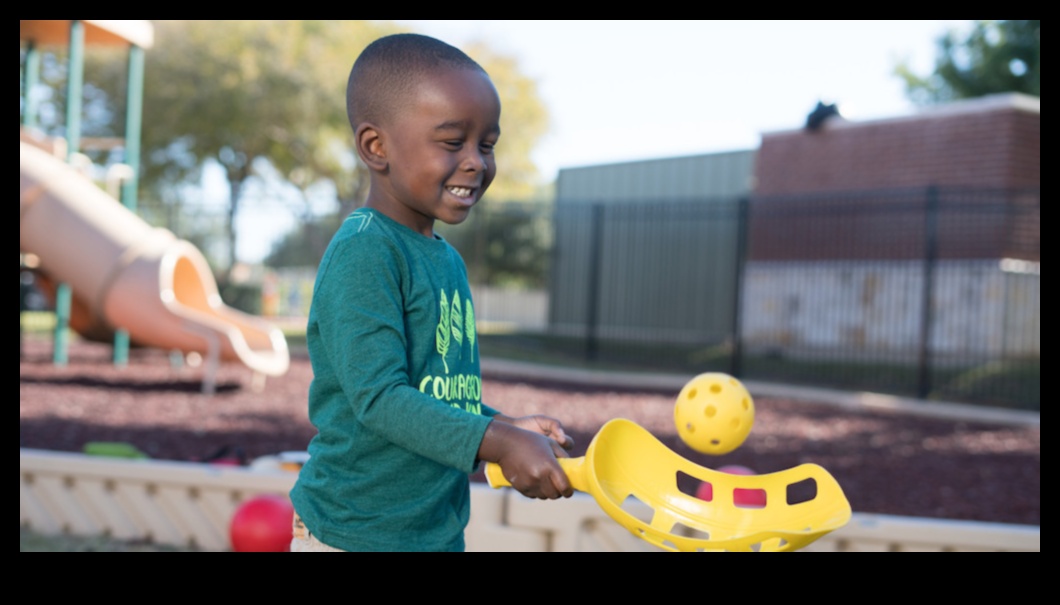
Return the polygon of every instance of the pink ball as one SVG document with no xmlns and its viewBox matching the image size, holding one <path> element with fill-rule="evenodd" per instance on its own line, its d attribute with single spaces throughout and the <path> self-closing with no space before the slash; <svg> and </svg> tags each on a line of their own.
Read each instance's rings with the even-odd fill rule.
<svg viewBox="0 0 1060 605">
<path fill-rule="evenodd" d="M 764 508 L 767 503 L 767 495 L 765 491 L 760 489 L 742 489 L 738 488 L 734 489 L 733 498 L 734 503 L 737 507 L 744 508 Z M 747 476 L 753 476 L 757 474 L 755 471 L 747 467 L 736 465 L 720 467 L 718 471 L 732 475 Z"/>
<path fill-rule="evenodd" d="M 735 465 L 726 465 L 728 466 L 723 466 L 717 469 L 718 472 L 734 475 L 743 476 L 753 476 L 757 474 L 755 471 L 745 466 Z"/>
<path fill-rule="evenodd" d="M 701 482 L 696 490 L 695 497 L 701 500 L 709 502 L 713 502 L 713 487 L 711 483 L 707 482 Z"/>
<path fill-rule="evenodd" d="M 695 493 L 695 497 L 703 501 L 712 502 L 714 497 L 713 485 L 708 482 L 701 482 L 697 488 Z M 731 465 L 721 467 L 716 471 L 732 475 L 752 476 L 756 474 L 753 470 L 743 466 Z M 738 492 L 756 491 L 758 490 L 735 490 Z"/>
<path fill-rule="evenodd" d="M 280 495 L 266 494 L 248 499 L 239 506 L 231 520 L 229 529 L 231 545 L 235 552 L 289 552 L 293 534 L 294 509 L 288 498 Z"/>
</svg>

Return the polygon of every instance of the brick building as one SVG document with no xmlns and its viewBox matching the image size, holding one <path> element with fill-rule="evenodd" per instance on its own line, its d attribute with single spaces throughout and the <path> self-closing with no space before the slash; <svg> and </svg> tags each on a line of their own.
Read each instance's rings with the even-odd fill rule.
<svg viewBox="0 0 1060 605">
<path fill-rule="evenodd" d="M 816 127 L 765 134 L 756 158 L 745 286 L 744 335 L 749 349 L 887 359 L 899 362 L 921 358 L 928 352 L 942 364 L 1039 355 L 1040 347 L 1040 98 L 1008 93 L 940 106 L 909 116 L 855 123 L 834 116 Z"/>
<path fill-rule="evenodd" d="M 1040 206 L 1040 98 L 1016 94 L 1003 94 L 938 106 L 910 116 L 857 123 L 833 116 L 816 129 L 802 129 L 764 134 L 755 163 L 754 192 L 762 201 L 752 222 L 751 259 L 910 258 L 923 255 L 923 209 L 913 201 L 922 199 L 930 187 L 942 192 L 942 208 L 996 203 L 1000 197 L 1017 211 L 1001 219 L 993 212 L 958 223 L 942 221 L 939 252 L 943 258 L 1017 258 L 1039 262 Z M 873 213 L 872 206 L 907 203 L 910 212 Z M 802 231 L 807 246 L 779 248 L 777 242 L 791 242 Z M 845 215 L 853 203 L 859 207 L 860 220 L 851 220 Z M 887 238 L 887 246 L 864 245 L 882 237 Z M 957 203 L 952 191 L 978 192 L 962 195 Z M 813 217 L 792 223 L 790 216 Z"/>
<path fill-rule="evenodd" d="M 763 135 L 755 167 L 755 193 L 762 196 L 878 189 L 921 188 L 929 186 L 1007 189 L 1035 188 L 1040 186 L 1040 98 L 1006 93 L 930 108 L 914 115 L 866 122 L 848 122 L 838 117 L 828 120 L 817 130 L 800 129 Z"/>
</svg>

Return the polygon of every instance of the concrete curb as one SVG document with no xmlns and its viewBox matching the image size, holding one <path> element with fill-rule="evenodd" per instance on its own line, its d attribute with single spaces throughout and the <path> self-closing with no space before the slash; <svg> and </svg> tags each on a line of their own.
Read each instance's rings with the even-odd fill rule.
<svg viewBox="0 0 1060 605">
<path fill-rule="evenodd" d="M 749 381 L 743 381 L 752 395 L 766 397 L 781 397 L 802 401 L 831 404 L 837 407 L 854 411 L 880 411 L 916 415 L 941 419 L 1018 426 L 1040 427 L 1040 412 L 998 409 L 959 403 L 929 401 L 863 392 L 852 392 Z M 557 367 L 490 358 L 480 361 L 484 378 L 516 379 L 559 382 L 574 385 L 592 387 L 611 387 L 657 391 L 672 391 L 675 396 L 693 376 L 659 373 L 610 372 Z"/>
</svg>

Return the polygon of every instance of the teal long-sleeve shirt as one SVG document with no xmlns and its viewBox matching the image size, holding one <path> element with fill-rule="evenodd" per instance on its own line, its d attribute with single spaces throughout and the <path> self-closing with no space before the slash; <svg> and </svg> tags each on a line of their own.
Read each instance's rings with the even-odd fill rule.
<svg viewBox="0 0 1060 605">
<path fill-rule="evenodd" d="M 495 411 L 483 404 L 474 308 L 464 264 L 458 253 L 440 237 L 427 238 L 370 209 L 360 209 L 346 220 L 327 249 L 318 272 L 307 330 L 308 345 L 314 376 L 309 392 L 309 418 L 319 432 L 309 444 L 310 457 L 291 492 L 292 502 L 309 531 L 324 543 L 346 551 L 460 551 L 470 512 L 469 474 L 475 470 L 477 450 Z"/>
</svg>

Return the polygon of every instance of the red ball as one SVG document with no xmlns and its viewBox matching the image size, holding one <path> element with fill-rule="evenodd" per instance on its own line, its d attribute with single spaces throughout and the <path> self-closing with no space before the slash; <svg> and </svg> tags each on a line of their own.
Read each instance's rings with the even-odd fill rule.
<svg viewBox="0 0 1060 605">
<path fill-rule="evenodd" d="M 236 552 L 289 552 L 293 534 L 294 508 L 286 496 L 266 494 L 248 499 L 238 507 L 230 523 L 229 531 L 232 548 Z"/>
</svg>

